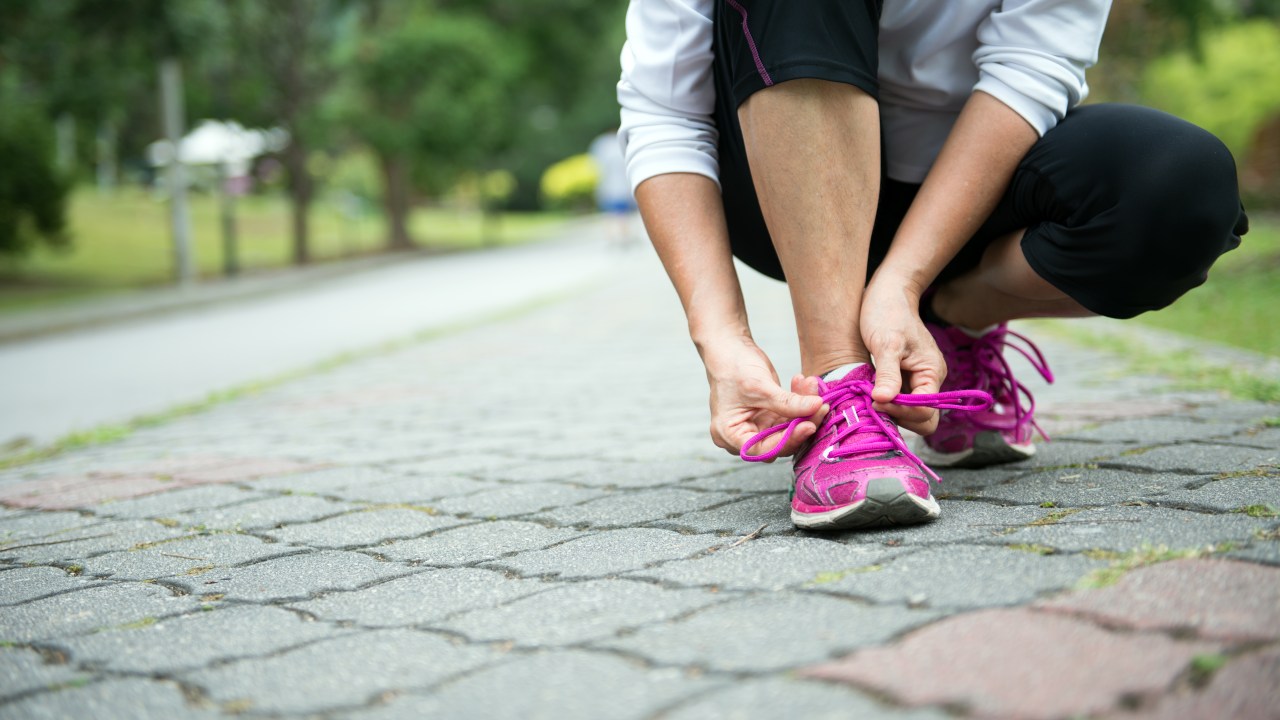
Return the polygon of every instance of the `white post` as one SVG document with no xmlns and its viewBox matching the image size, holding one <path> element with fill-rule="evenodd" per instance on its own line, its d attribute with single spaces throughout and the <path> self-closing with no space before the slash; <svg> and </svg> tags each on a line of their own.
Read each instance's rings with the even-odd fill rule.
<svg viewBox="0 0 1280 720">
<path fill-rule="evenodd" d="M 166 177 L 170 197 L 172 234 L 174 246 L 175 271 L 179 285 L 187 286 L 196 278 L 195 260 L 193 252 L 191 226 L 187 200 L 187 184 L 185 168 L 181 161 L 179 149 L 185 130 L 181 67 L 178 58 L 167 58 L 161 61 L 160 69 L 162 118 L 165 134 L 172 150 L 172 156 L 166 170 Z"/>
<path fill-rule="evenodd" d="M 76 124 L 75 117 L 69 113 L 65 112 L 59 114 L 55 122 L 56 150 L 56 165 L 61 172 L 68 176 L 74 171 L 75 161 L 75 144 Z"/>
<path fill-rule="evenodd" d="M 108 119 L 102 121 L 98 129 L 96 146 L 97 152 L 97 158 L 96 179 L 99 192 L 103 194 L 110 194 L 115 187 L 118 173 L 117 152 L 117 135 L 115 125 L 112 120 Z"/>
</svg>

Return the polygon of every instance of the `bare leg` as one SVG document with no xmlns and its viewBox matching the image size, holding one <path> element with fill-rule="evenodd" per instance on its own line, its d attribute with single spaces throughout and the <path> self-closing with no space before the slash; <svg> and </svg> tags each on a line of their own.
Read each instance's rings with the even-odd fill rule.
<svg viewBox="0 0 1280 720">
<path fill-rule="evenodd" d="M 807 79 L 784 82 L 753 94 L 738 110 L 751 171 L 763 214 L 788 282 L 794 308 L 804 375 L 816 375 L 847 363 L 870 360 L 858 327 L 862 292 L 866 281 L 868 248 L 878 200 L 880 177 L 880 134 L 877 102 L 866 93 L 847 84 Z"/>
<path fill-rule="evenodd" d="M 1020 247 L 1023 231 L 1018 231 L 993 242 L 986 250 L 978 267 L 938 288 L 933 302 L 933 310 L 943 320 L 963 327 L 977 329 L 1014 319 L 1034 317 L 1085 317 L 1093 314 L 1037 274 L 1028 263 Z"/>
</svg>

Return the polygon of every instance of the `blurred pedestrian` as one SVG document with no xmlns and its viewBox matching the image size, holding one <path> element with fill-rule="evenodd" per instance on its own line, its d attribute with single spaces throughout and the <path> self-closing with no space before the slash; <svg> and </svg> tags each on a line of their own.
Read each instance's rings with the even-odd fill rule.
<svg viewBox="0 0 1280 720">
<path fill-rule="evenodd" d="M 595 191 L 596 202 L 599 211 L 607 215 L 609 244 L 617 248 L 626 248 L 637 241 L 633 229 L 636 206 L 615 127 L 597 136 L 590 146 L 589 154 L 598 169 L 598 179 Z"/>
</svg>

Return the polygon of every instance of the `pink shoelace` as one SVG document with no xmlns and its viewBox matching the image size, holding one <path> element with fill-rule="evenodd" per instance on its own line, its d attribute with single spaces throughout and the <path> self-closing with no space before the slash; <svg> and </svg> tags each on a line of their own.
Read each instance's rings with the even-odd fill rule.
<svg viewBox="0 0 1280 720">
<path fill-rule="evenodd" d="M 874 384 L 865 380 L 838 381 L 831 385 L 819 379 L 819 391 L 831 414 L 843 419 L 845 426 L 838 431 L 825 457 L 836 458 L 871 452 L 896 450 L 923 468 L 935 480 L 940 479 L 908 447 L 893 423 L 885 420 L 872 406 L 871 394 Z M 978 411 L 990 408 L 993 403 L 992 395 L 980 390 L 957 390 L 930 394 L 898 394 L 893 402 L 901 405 L 931 407 L 941 410 Z M 776 425 L 753 436 L 740 451 L 740 456 L 744 461 L 759 462 L 773 460 L 778 456 L 797 426 L 809 418 L 796 418 L 786 423 Z M 774 449 L 759 455 L 749 454 L 749 449 L 779 432 L 784 433 Z M 865 438 L 844 448 L 845 440 L 859 434 L 876 435 L 876 439 Z"/>
<path fill-rule="evenodd" d="M 973 417 L 971 421 L 973 425 L 983 429 L 1001 431 L 1016 431 L 1028 424 L 1047 441 L 1049 437 L 1034 420 L 1035 400 L 1029 389 L 1016 379 L 1003 353 L 1003 348 L 1009 348 L 1023 355 L 1034 369 L 1050 384 L 1055 379 L 1043 355 L 1036 345 L 1025 336 L 1004 328 L 973 339 L 970 352 L 951 353 L 948 358 L 950 376 L 957 385 L 985 390 L 998 402 L 1008 407 L 1012 413 L 1012 422 L 993 422 L 990 416 Z M 1010 342 L 1008 335 L 1020 341 L 1025 347 Z"/>
</svg>

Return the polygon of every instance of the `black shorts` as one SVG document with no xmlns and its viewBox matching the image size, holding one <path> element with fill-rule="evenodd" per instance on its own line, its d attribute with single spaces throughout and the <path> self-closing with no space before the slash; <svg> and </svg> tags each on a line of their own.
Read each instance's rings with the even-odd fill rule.
<svg viewBox="0 0 1280 720">
<path fill-rule="evenodd" d="M 1226 147 L 1212 134 L 1168 114 L 1137 106 L 1102 104 L 1076 108 L 1029 150 L 992 215 L 938 277 L 941 282 L 974 268 L 992 240 L 1025 229 L 1021 244 L 1025 258 L 1041 277 L 1094 313 L 1121 319 L 1166 306 L 1203 281 L 1221 253 L 1237 247 L 1249 224 L 1238 196 L 1235 163 Z M 876 97 L 878 2 L 832 2 L 820 0 L 720 0 L 715 7 L 713 47 L 721 188 L 733 252 L 742 262 L 771 277 L 785 279 L 758 203 L 737 118 L 737 107 L 753 93 L 788 79 L 810 78 L 850 84 Z M 920 186 L 884 179 L 870 246 L 868 273 L 875 271 Z"/>
</svg>

